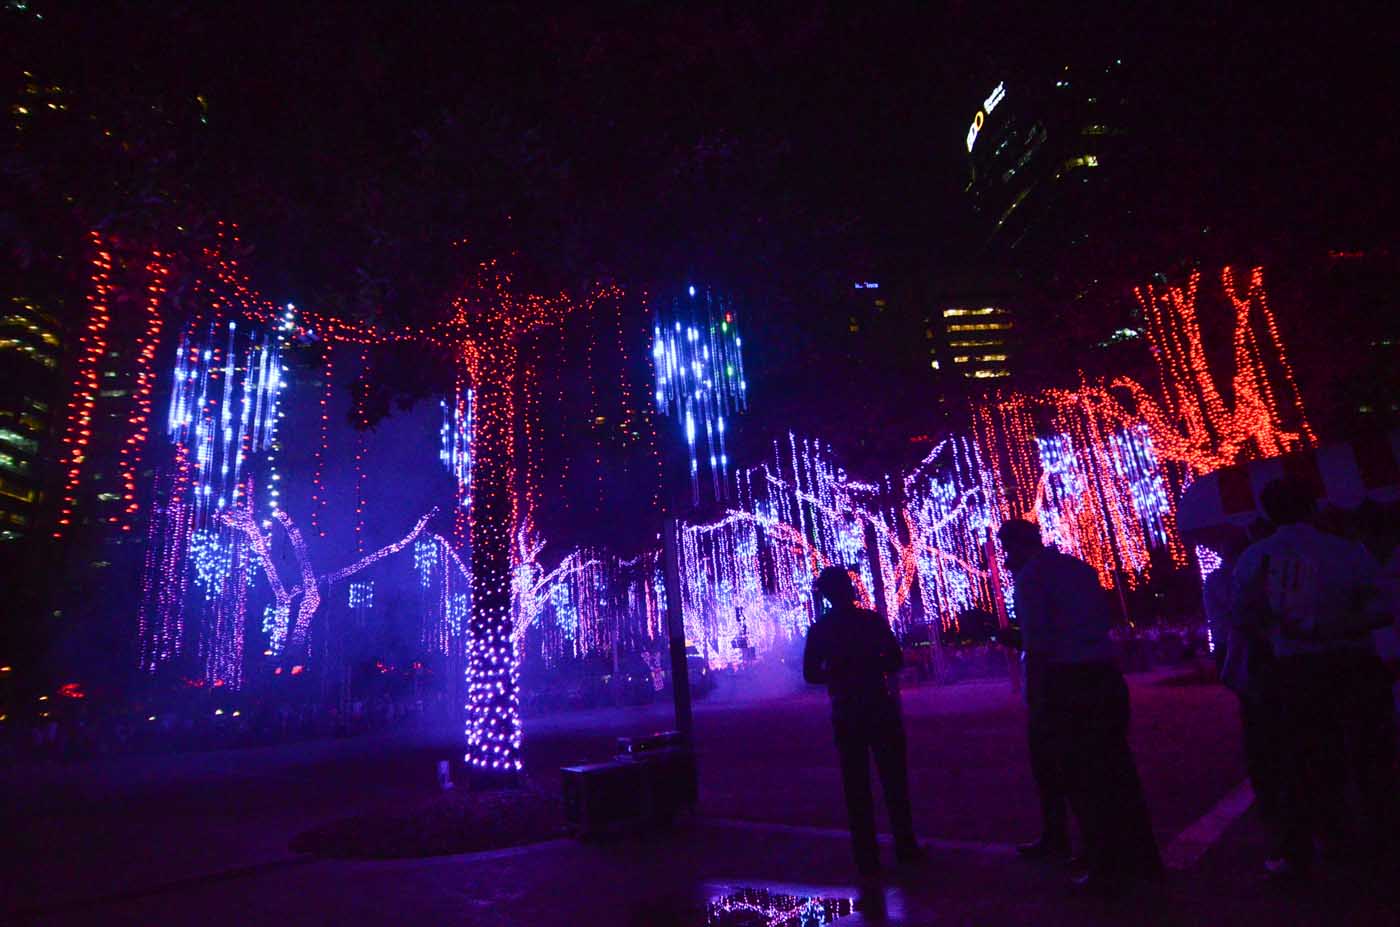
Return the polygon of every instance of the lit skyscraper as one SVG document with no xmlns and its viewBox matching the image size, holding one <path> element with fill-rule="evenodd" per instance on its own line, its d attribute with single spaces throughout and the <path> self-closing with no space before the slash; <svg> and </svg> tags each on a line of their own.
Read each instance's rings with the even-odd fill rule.
<svg viewBox="0 0 1400 927">
<path fill-rule="evenodd" d="M 45 496 L 42 456 L 48 449 L 62 348 L 58 322 L 26 296 L 12 296 L 0 310 L 0 541 L 16 541 L 30 534 Z"/>
</svg>

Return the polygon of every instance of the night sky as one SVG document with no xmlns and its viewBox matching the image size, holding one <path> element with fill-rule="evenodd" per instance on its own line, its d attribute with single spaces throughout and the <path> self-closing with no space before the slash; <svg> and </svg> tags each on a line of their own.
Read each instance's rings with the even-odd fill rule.
<svg viewBox="0 0 1400 927">
<path fill-rule="evenodd" d="M 873 5 L 773 4 L 758 12 L 628 2 L 585 11 L 520 4 L 324 4 L 115 4 L 102 13 L 85 4 L 56 6 L 39 37 L 58 41 L 24 50 L 84 93 L 208 99 L 208 122 L 189 153 L 191 177 L 213 206 L 234 211 L 297 291 L 345 287 L 339 273 L 391 245 L 345 234 L 344 222 L 390 230 L 424 217 L 487 243 L 569 244 L 574 253 L 536 260 L 566 272 L 663 279 L 709 261 L 732 267 L 758 235 L 801 242 L 817 223 L 848 264 L 913 253 L 954 260 L 967 250 L 963 130 L 990 82 L 1038 79 L 1060 65 L 1123 58 L 1131 68 L 1136 126 L 1164 156 L 1155 180 L 1197 189 L 1200 208 L 1274 229 L 1279 215 L 1305 218 L 1327 236 L 1367 239 L 1387 231 L 1393 193 L 1381 174 L 1397 152 L 1386 96 L 1394 68 L 1383 20 L 1358 7 L 1324 17 L 1239 11 L 1128 13 L 1116 5 L 1034 12 L 993 5 Z M 676 240 L 648 246 L 666 264 L 635 267 L 641 243 L 659 230 Z"/>
<path fill-rule="evenodd" d="M 252 276 L 267 294 L 352 315 L 420 321 L 439 317 L 473 261 L 506 256 L 537 292 L 614 278 L 636 293 L 665 294 L 696 280 L 740 298 L 753 355 L 756 407 L 742 436 L 751 455 L 789 427 L 815 431 L 839 412 L 817 402 L 839 370 L 849 283 L 915 268 L 934 277 L 979 260 L 980 239 L 966 194 L 966 125 L 990 86 L 1048 80 L 1059 69 L 1123 59 L 1133 157 L 1132 196 L 1158 205 L 1134 221 L 1160 223 L 1166 245 L 1143 266 L 1170 270 L 1184 260 L 1288 262 L 1294 255 L 1384 246 L 1393 240 L 1395 133 L 1388 93 L 1395 76 L 1385 17 L 1360 6 L 1322 16 L 1265 10 L 1175 6 L 1146 14 L 1134 6 L 1097 4 L 1024 9 L 986 4 L 779 4 L 690 7 L 668 4 L 114 4 L 35 4 L 46 16 L 13 31 L 11 61 L 63 86 L 141 144 L 159 192 L 242 224 Z M 384 389 L 425 392 L 431 385 L 388 377 Z M 1208 255 L 1201 236 L 1178 239 L 1177 229 L 1209 229 Z M 869 387 L 899 394 L 898 379 Z M 1123 256 L 1102 255 L 1109 276 Z M 1120 301 L 1136 278 L 1116 283 Z"/>
</svg>

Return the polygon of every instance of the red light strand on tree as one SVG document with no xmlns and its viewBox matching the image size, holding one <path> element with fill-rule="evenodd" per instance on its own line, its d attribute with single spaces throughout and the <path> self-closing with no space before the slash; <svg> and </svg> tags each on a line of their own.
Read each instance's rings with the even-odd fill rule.
<svg viewBox="0 0 1400 927">
<path fill-rule="evenodd" d="M 1160 454 L 1186 464 L 1193 473 L 1200 474 L 1258 456 L 1275 456 L 1315 442 L 1264 288 L 1262 268 L 1253 268 L 1245 295 L 1239 296 L 1233 269 L 1226 267 L 1220 272 L 1223 289 L 1234 309 L 1234 346 L 1233 409 L 1226 406 L 1208 364 L 1196 307 L 1201 273 L 1193 271 L 1186 288 L 1169 286 L 1159 291 L 1150 284 L 1134 290 L 1147 321 L 1148 336 L 1159 366 L 1166 409 L 1137 382 L 1121 377 L 1111 385 L 1130 394 L 1141 417 L 1147 421 Z M 1268 334 L 1275 358 L 1291 391 L 1293 428 L 1286 425 L 1255 330 L 1257 314 Z"/>
<path fill-rule="evenodd" d="M 67 408 L 61 463 L 64 470 L 64 485 L 54 538 L 61 538 L 71 524 L 77 504 L 77 492 L 92 436 L 93 417 L 99 391 L 99 366 L 106 350 L 106 340 L 110 322 L 110 300 L 113 254 L 106 248 L 100 233 L 94 230 L 88 237 L 93 250 L 91 282 L 91 290 L 87 295 L 89 311 L 86 327 L 79 340 L 80 351 L 78 356 L 72 393 Z"/>
<path fill-rule="evenodd" d="M 155 249 L 145 269 L 149 279 L 146 289 L 146 326 L 136 344 L 135 381 L 132 397 L 133 410 L 128 420 L 133 429 L 121 449 L 119 467 L 127 520 L 121 530 L 132 531 L 132 519 L 139 510 L 136 482 L 144 446 L 149 436 L 152 407 L 151 395 L 157 379 L 155 364 L 163 323 L 161 306 L 166 290 L 169 268 L 163 261 L 167 258 Z"/>
<path fill-rule="evenodd" d="M 473 566 L 467 683 L 466 762 L 475 769 L 511 776 L 520 770 L 521 730 L 515 649 L 512 643 L 512 547 L 523 513 L 517 477 L 517 394 L 521 375 L 520 340 L 529 333 L 560 324 L 577 305 L 566 297 L 514 296 L 509 276 L 484 263 L 475 292 L 454 302 L 454 314 L 449 325 L 461 347 L 459 357 L 474 389 L 472 498 L 469 514 Z M 621 295 L 614 287 L 595 292 L 583 305 L 590 309 L 604 295 Z"/>
</svg>

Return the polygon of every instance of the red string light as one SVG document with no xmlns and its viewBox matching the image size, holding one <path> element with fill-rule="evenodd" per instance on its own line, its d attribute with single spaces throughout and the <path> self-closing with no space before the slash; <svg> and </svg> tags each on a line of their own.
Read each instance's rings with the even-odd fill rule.
<svg viewBox="0 0 1400 927">
<path fill-rule="evenodd" d="M 1233 269 L 1222 268 L 1221 285 L 1234 310 L 1234 345 L 1233 407 L 1227 407 L 1208 364 L 1197 312 L 1200 272 L 1193 271 L 1186 287 L 1168 286 L 1160 290 L 1149 284 L 1134 290 L 1147 322 L 1147 332 L 1161 375 L 1163 402 L 1150 395 L 1139 383 L 1127 378 L 1116 378 L 1111 385 L 1129 394 L 1139 416 L 1147 421 L 1160 454 L 1185 464 L 1194 475 L 1253 458 L 1275 456 L 1315 442 L 1265 291 L 1262 268 L 1253 267 L 1245 294 L 1239 295 Z M 1261 321 L 1268 334 L 1276 362 L 1290 388 L 1292 428 L 1286 424 L 1255 329 Z M 1113 399 L 1100 395 L 1094 401 L 1111 404 Z"/>
<path fill-rule="evenodd" d="M 132 519 L 139 510 L 136 481 L 144 445 L 149 437 L 152 406 L 151 395 L 157 379 L 155 364 L 163 323 L 161 305 L 166 291 L 169 268 L 164 262 L 168 257 L 153 249 L 151 259 L 145 267 L 149 280 L 146 289 L 146 326 L 136 344 L 136 367 L 132 403 L 134 407 L 128 420 L 133 429 L 121 448 L 119 465 L 127 520 L 122 526 L 123 531 L 132 531 Z"/>
<path fill-rule="evenodd" d="M 61 503 L 53 538 L 61 538 L 72 522 L 77 502 L 77 492 L 91 439 L 95 406 L 99 392 L 99 366 L 106 349 L 110 317 L 109 304 L 113 258 L 97 230 L 89 233 L 89 241 L 93 250 L 91 282 L 91 290 L 86 297 L 89 304 L 88 320 L 84 332 L 79 339 L 79 350 L 71 397 L 67 405 L 61 464 L 65 472 Z"/>
<path fill-rule="evenodd" d="M 517 394 L 521 379 L 520 343 L 527 334 L 561 323 L 578 305 L 563 295 L 551 298 L 536 296 L 517 297 L 511 290 L 511 278 L 492 263 L 483 264 L 474 293 L 456 300 L 448 328 L 460 346 L 458 357 L 474 388 L 472 498 L 468 516 L 473 558 L 470 634 L 472 642 L 467 671 L 467 761 L 473 768 L 510 775 L 520 769 L 521 732 L 515 649 L 511 639 L 512 610 L 513 542 L 523 514 L 517 475 Z M 614 286 L 595 291 L 583 305 L 588 310 L 604 296 L 621 296 Z"/>
</svg>

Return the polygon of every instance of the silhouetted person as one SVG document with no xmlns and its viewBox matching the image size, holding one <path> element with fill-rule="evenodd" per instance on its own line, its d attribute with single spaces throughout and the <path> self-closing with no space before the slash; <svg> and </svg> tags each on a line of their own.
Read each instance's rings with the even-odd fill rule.
<svg viewBox="0 0 1400 927">
<path fill-rule="evenodd" d="M 1378 845 L 1393 840 L 1397 822 L 1394 767 L 1396 739 L 1391 681 L 1376 653 L 1371 632 L 1389 622 L 1376 591 L 1377 564 L 1361 544 L 1319 531 L 1311 522 L 1316 509 L 1311 489 L 1297 481 L 1283 478 L 1264 487 L 1260 500 L 1266 516 L 1278 527 L 1273 535 L 1248 547 L 1234 572 L 1234 622 L 1243 629 L 1266 636 L 1273 653 L 1285 759 L 1278 839 L 1282 856 L 1265 861 L 1269 872 L 1278 878 L 1306 877 L 1313 863 L 1315 834 L 1335 828 L 1346 815 L 1343 797 L 1347 772 L 1354 777 L 1366 810 L 1364 819 Z"/>
<path fill-rule="evenodd" d="M 1040 804 L 1042 824 L 1041 834 L 1035 841 L 1019 845 L 1016 852 L 1022 859 L 1061 862 L 1070 860 L 1072 847 L 1069 830 L 1069 806 L 1063 776 L 1060 771 L 1055 728 L 1046 712 L 1044 699 L 1031 700 L 1029 683 L 1030 669 L 1026 661 L 1028 718 L 1027 723 L 1027 740 L 1032 774 Z"/>
<path fill-rule="evenodd" d="M 1254 796 L 1254 805 L 1270 834 L 1277 837 L 1285 776 L 1283 743 L 1286 735 L 1279 707 L 1277 675 L 1270 643 L 1260 631 L 1240 625 L 1235 619 L 1234 570 L 1249 540 L 1241 533 L 1228 532 L 1210 540 L 1209 546 L 1220 556 L 1220 564 L 1207 577 L 1203 585 L 1203 603 L 1208 625 L 1212 633 L 1220 679 L 1239 699 L 1243 747 L 1246 769 Z M 1250 533 L 1256 541 L 1268 533 L 1257 529 Z M 1270 856 L 1277 856 L 1281 848 L 1276 846 Z"/>
<path fill-rule="evenodd" d="M 879 870 L 870 767 L 872 755 L 878 770 L 896 844 L 896 858 L 902 863 L 922 858 L 913 829 L 908 784 L 905 736 L 898 695 L 887 677 L 902 667 L 902 652 L 886 621 L 877 613 L 858 607 L 850 577 L 844 569 L 830 566 L 821 572 L 815 588 L 833 607 L 808 630 L 803 662 L 806 682 L 827 685 L 830 694 L 835 742 L 839 757 L 857 870 L 867 876 Z"/>
<path fill-rule="evenodd" d="M 1027 701 L 1042 760 L 1066 797 L 1084 836 L 1087 874 L 1076 880 L 1094 890 L 1113 891 L 1130 878 L 1158 878 L 1161 863 L 1136 767 L 1127 740 L 1130 710 L 1128 690 L 1116 663 L 1109 635 L 1110 612 L 1095 571 L 1085 563 L 1042 544 L 1038 526 L 1024 520 L 1004 522 L 998 534 L 1014 579 L 1014 603 L 1026 664 Z"/>
</svg>

